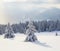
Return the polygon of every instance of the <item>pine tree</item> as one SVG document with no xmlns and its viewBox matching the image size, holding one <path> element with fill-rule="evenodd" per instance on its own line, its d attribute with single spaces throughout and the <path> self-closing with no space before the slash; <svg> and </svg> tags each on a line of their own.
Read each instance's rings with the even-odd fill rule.
<svg viewBox="0 0 60 51">
<path fill-rule="evenodd" d="M 4 39 L 5 38 L 14 38 L 14 32 L 9 22 L 6 28 L 5 35 Z"/>
<path fill-rule="evenodd" d="M 38 41 L 37 40 L 37 38 L 34 34 L 34 32 L 38 31 L 36 30 L 34 24 L 33 26 L 33 22 L 29 22 L 28 27 L 27 25 L 28 29 L 26 31 L 27 37 L 25 41 L 29 42 L 27 41 L 32 42 Z"/>
<path fill-rule="evenodd" d="M 58 33 L 56 31 L 56 36 L 58 36 Z"/>
</svg>

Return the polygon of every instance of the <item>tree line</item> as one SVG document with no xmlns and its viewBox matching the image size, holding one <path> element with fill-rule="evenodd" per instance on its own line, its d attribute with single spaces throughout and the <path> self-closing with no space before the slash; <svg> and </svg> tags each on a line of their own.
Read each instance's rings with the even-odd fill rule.
<svg viewBox="0 0 60 51">
<path fill-rule="evenodd" d="M 47 31 L 51 32 L 52 31 L 60 31 L 60 21 L 59 20 L 53 21 L 54 20 L 46 21 L 48 20 L 44 20 L 42 21 L 32 21 L 34 26 L 35 26 L 37 31 L 39 32 L 43 32 Z M 24 23 L 20 22 L 19 24 L 12 24 L 11 26 L 15 34 L 16 33 L 25 33 L 25 32 L 28 27 L 27 26 L 29 21 L 27 21 Z M 8 25 L 1 25 L 0 23 L 0 35 L 4 34 L 5 32 L 6 26 Z"/>
</svg>

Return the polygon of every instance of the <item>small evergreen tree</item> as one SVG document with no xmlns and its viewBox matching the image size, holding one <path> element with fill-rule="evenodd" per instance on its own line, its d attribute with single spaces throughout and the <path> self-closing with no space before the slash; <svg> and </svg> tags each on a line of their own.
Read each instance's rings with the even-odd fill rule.
<svg viewBox="0 0 60 51">
<path fill-rule="evenodd" d="M 37 39 L 37 38 L 34 34 L 34 32 L 38 31 L 36 30 L 34 24 L 33 26 L 33 22 L 29 22 L 28 26 L 26 27 L 28 27 L 26 31 L 27 37 L 25 41 L 29 42 L 27 41 L 31 42 L 35 42 Z"/>
<path fill-rule="evenodd" d="M 58 33 L 56 31 L 56 36 L 58 36 Z"/>
<path fill-rule="evenodd" d="M 5 31 L 5 37 L 3 38 L 14 38 L 14 33 L 12 28 L 9 22 L 8 24 Z"/>
</svg>

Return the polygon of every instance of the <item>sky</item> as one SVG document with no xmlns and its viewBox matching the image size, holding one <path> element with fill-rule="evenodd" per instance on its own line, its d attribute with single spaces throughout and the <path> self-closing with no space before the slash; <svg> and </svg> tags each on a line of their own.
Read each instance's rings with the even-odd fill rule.
<svg viewBox="0 0 60 51">
<path fill-rule="evenodd" d="M 0 24 L 7 24 L 8 22 L 13 23 L 19 23 L 19 21 L 24 21 L 22 20 L 26 21 L 24 20 L 29 20 L 29 18 L 29 17 L 33 17 L 31 18 L 30 19 L 34 19 L 33 16 L 26 16 L 28 14 L 29 15 L 34 13 L 35 12 L 41 11 L 40 12 L 40 13 L 44 12 L 46 9 L 53 8 L 53 7 L 58 8 L 60 9 L 60 0 L 0 0 Z M 37 14 L 37 13 L 36 12 L 36 14 Z"/>
</svg>

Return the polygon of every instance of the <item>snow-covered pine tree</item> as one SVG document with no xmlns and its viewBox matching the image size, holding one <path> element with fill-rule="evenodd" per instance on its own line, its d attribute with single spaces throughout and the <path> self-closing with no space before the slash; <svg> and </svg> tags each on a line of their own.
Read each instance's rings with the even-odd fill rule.
<svg viewBox="0 0 60 51">
<path fill-rule="evenodd" d="M 28 27 L 27 25 L 28 29 L 26 31 L 27 37 L 25 41 L 28 42 L 33 42 L 37 41 L 37 38 L 35 34 L 34 36 L 34 32 L 38 31 L 36 30 L 34 24 L 33 26 L 33 22 L 29 22 Z"/>
<path fill-rule="evenodd" d="M 6 28 L 5 33 L 5 34 L 4 38 L 14 38 L 15 36 L 14 37 L 14 32 L 9 22 Z"/>
</svg>

